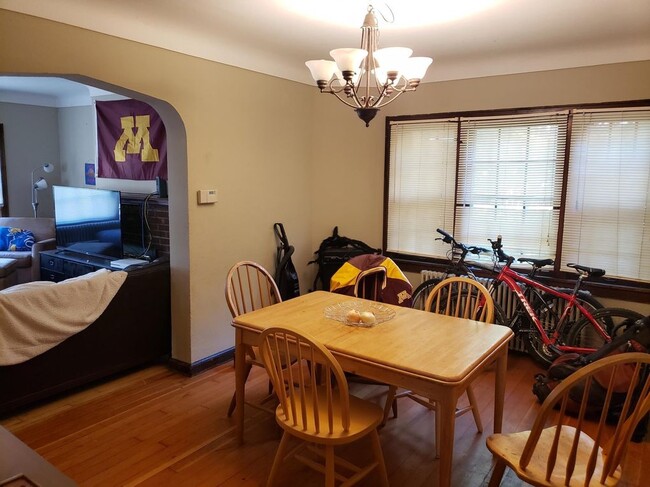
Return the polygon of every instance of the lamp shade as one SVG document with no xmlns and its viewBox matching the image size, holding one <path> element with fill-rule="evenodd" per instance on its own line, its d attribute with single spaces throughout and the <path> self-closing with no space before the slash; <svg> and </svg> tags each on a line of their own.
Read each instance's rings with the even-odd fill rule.
<svg viewBox="0 0 650 487">
<path fill-rule="evenodd" d="M 341 48 L 330 51 L 330 54 L 335 61 L 339 69 L 342 71 L 358 72 L 361 62 L 365 59 L 369 52 L 363 49 L 347 48 Z"/>
<path fill-rule="evenodd" d="M 44 163 L 42 167 L 45 172 L 48 173 L 52 173 L 54 170 L 54 165 L 50 163 Z"/>
<path fill-rule="evenodd" d="M 421 80 L 425 75 L 428 68 L 432 62 L 432 58 L 426 57 L 411 57 L 406 60 L 402 68 L 402 75 L 406 78 L 410 80 L 416 79 Z"/>
<path fill-rule="evenodd" d="M 34 190 L 38 190 L 37 191 L 46 189 L 48 186 L 48 185 L 47 181 L 43 178 L 41 176 L 34 184 Z"/>
<path fill-rule="evenodd" d="M 336 62 L 329 60 L 310 60 L 305 63 L 309 69 L 314 81 L 329 81 L 337 70 L 337 66 Z"/>
<path fill-rule="evenodd" d="M 400 72 L 405 62 L 413 52 L 411 48 L 395 47 L 386 48 L 380 49 L 374 52 L 374 57 L 379 66 L 387 72 L 391 71 Z"/>
</svg>

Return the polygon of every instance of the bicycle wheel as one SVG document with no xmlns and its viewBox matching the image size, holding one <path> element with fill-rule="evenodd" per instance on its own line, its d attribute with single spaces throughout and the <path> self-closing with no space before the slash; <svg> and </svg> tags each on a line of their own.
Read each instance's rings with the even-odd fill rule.
<svg viewBox="0 0 650 487">
<path fill-rule="evenodd" d="M 556 330 L 562 314 L 567 304 L 566 300 L 548 293 L 541 293 L 534 291 L 528 297 L 537 316 L 540 320 L 546 334 L 550 337 Z M 529 325 L 525 345 L 528 352 L 540 365 L 547 367 L 560 355 L 543 342 L 539 332 L 532 322 L 527 318 Z M 578 307 L 573 307 L 570 311 L 563 327 L 562 333 L 558 340 L 558 344 L 568 344 L 568 335 L 575 326 L 586 318 Z M 603 308 L 602 304 L 594 297 L 586 293 L 580 295 L 577 299 L 584 308 L 592 314 L 599 309 Z"/>
<path fill-rule="evenodd" d="M 505 312 L 501 306 L 495 302 L 494 305 L 494 324 L 505 326 L 509 326 L 510 324 L 509 320 L 508 320 Z"/>
<path fill-rule="evenodd" d="M 424 310 L 424 305 L 428 296 L 433 288 L 443 280 L 436 277 L 425 281 L 418 286 L 414 292 L 412 296 L 412 308 L 415 309 Z"/>
<path fill-rule="evenodd" d="M 637 320 L 644 318 L 641 314 L 631 310 L 620 308 L 602 308 L 595 311 L 592 315 L 595 321 L 610 335 L 624 331 L 625 327 L 633 323 Z M 594 328 L 594 326 L 589 319 L 584 318 L 570 329 L 567 336 L 566 345 L 570 346 L 592 348 L 596 350 L 603 346 L 606 342 L 600 334 Z"/>
</svg>

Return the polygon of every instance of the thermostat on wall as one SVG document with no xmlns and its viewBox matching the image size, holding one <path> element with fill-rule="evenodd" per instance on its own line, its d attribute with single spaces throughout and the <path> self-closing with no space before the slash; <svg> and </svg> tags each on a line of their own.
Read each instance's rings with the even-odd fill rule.
<svg viewBox="0 0 650 487">
<path fill-rule="evenodd" d="M 198 190 L 197 194 L 197 198 L 198 204 L 211 204 L 217 202 L 217 189 L 212 189 L 210 190 Z"/>
</svg>

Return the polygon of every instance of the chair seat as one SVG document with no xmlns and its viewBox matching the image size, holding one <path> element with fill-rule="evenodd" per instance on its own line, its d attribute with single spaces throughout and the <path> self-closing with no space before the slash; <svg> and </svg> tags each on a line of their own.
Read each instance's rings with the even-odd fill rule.
<svg viewBox="0 0 650 487">
<path fill-rule="evenodd" d="M 523 471 L 519 465 L 521 454 L 528 439 L 530 431 L 507 434 L 499 434 L 490 436 L 487 440 L 487 447 L 493 453 L 501 457 L 510 468 L 515 471 L 518 477 L 532 485 L 541 486 L 585 486 L 585 472 L 581 469 L 576 469 L 571 476 L 569 484 L 565 484 L 566 467 L 576 429 L 566 425 L 562 427 L 558 449 L 557 462 L 549 481 L 545 480 L 548 452 L 552 445 L 556 430 L 555 426 L 544 429 L 538 441 L 538 447 L 534 452 L 529 464 Z M 604 484 L 600 484 L 600 477 L 603 469 L 604 459 L 601 448 L 599 447 L 594 472 L 589 486 L 614 486 L 620 481 L 621 473 L 620 466 L 616 471 L 614 475 L 607 478 Z M 581 466 L 588 463 L 590 454 L 595 442 L 585 433 L 581 431 L 577 452 L 576 463 Z"/>
<path fill-rule="evenodd" d="M 304 430 L 300 424 L 293 425 L 291 411 L 287 420 L 280 404 L 276 410 L 276 420 L 283 429 L 291 432 L 291 434 L 307 441 L 327 445 L 332 445 L 348 443 L 366 435 L 381 423 L 384 413 L 380 407 L 350 394 L 349 398 L 350 416 L 350 429 L 346 432 L 338 431 L 330 435 L 329 430 L 327 414 L 319 415 L 319 428 L 317 433 L 313 419 L 313 406 L 311 402 L 311 397 L 307 397 L 305 402 L 307 409 L 308 428 Z M 319 387 L 319 411 L 327 411 L 327 399 L 323 387 Z M 339 402 L 333 402 L 333 415 L 335 424 L 341 424 L 341 414 Z M 302 403 L 296 402 L 296 417 L 302 417 Z M 333 394 L 339 394 L 336 390 Z"/>
</svg>

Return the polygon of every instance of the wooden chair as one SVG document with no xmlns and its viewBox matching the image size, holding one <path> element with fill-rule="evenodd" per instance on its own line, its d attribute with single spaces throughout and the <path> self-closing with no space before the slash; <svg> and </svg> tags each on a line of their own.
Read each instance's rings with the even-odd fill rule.
<svg viewBox="0 0 650 487">
<path fill-rule="evenodd" d="M 442 281 L 432 289 L 425 302 L 424 310 L 440 314 L 489 323 L 493 323 L 494 315 L 494 302 L 487 289 L 480 282 L 464 277 L 451 277 Z M 466 390 L 470 405 L 456 409 L 456 418 L 471 411 L 475 421 L 478 432 L 482 432 L 483 428 L 478 406 L 475 396 L 470 384 Z M 404 391 L 390 398 L 390 390 L 388 400 L 394 401 L 402 397 L 407 397 L 432 410 L 436 410 L 436 402 L 422 397 L 410 391 Z M 440 428 L 436 427 L 436 457 L 438 453 L 438 446 L 440 442 Z"/>
<path fill-rule="evenodd" d="M 259 264 L 251 261 L 240 261 L 233 266 L 227 274 L 225 292 L 226 302 L 233 318 L 247 312 L 259 309 L 282 301 L 278 288 L 269 272 Z M 253 366 L 263 367 L 263 363 L 259 360 L 257 350 L 250 347 L 246 351 L 247 362 L 246 360 L 245 380 L 247 379 Z M 269 395 L 261 404 L 247 403 L 251 406 L 273 414 L 273 410 L 264 406 L 268 399 L 273 397 L 270 384 L 269 387 Z M 236 404 L 236 399 L 234 393 L 227 412 L 228 418 L 233 414 Z"/>
<path fill-rule="evenodd" d="M 506 467 L 513 469 L 519 478 L 534 486 L 612 486 L 618 483 L 622 475 L 622 466 L 630 439 L 639 421 L 650 412 L 650 355 L 645 353 L 623 353 L 601 359 L 579 370 L 560 383 L 545 400 L 540 409 L 531 430 L 512 434 L 494 434 L 487 439 L 487 446 L 496 459 L 496 464 L 489 486 L 499 486 Z M 590 390 L 602 386 L 605 390 L 602 410 L 590 420 L 587 407 Z M 625 398 L 622 408 L 615 425 L 606 424 L 610 404 L 616 396 Z M 572 415 L 567 414 L 573 401 L 579 404 Z"/>
<path fill-rule="evenodd" d="M 354 295 L 356 297 L 377 301 L 381 301 L 381 292 L 386 287 L 387 277 L 386 267 L 373 267 L 359 273 L 355 282 Z"/>
<path fill-rule="evenodd" d="M 343 370 L 329 350 L 311 338 L 290 329 L 273 327 L 262 332 L 260 346 L 261 358 L 271 379 L 280 403 L 276 410 L 276 421 L 284 431 L 267 482 L 268 487 L 273 485 L 280 466 L 287 457 L 293 457 L 310 467 L 325 474 L 325 486 L 334 486 L 336 480 L 345 481 L 345 485 L 353 485 L 377 468 L 383 486 L 388 486 L 387 474 L 377 430 L 383 416 L 381 408 L 367 401 L 349 395 L 348 386 Z M 359 467 L 334 455 L 334 447 L 351 443 L 366 436 L 370 436 L 373 459 L 366 467 Z M 287 453 L 287 449 L 291 436 L 311 445 L 302 444 Z M 323 381 L 319 381 L 316 368 L 320 368 Z M 343 469 L 350 471 L 352 476 L 347 477 L 342 474 Z M 315 457 L 305 454 L 306 445 Z M 292 363 L 292 367 L 286 367 L 285 363 Z"/>
</svg>

